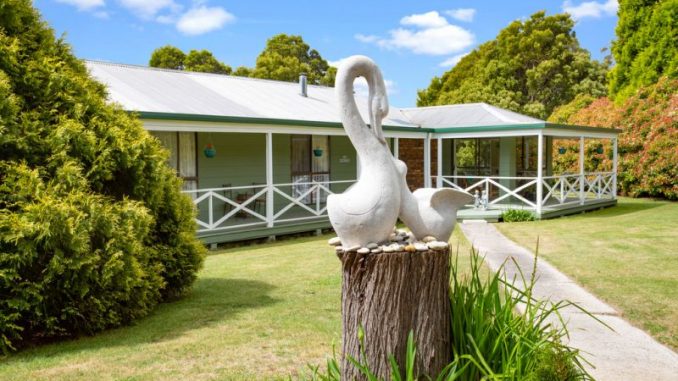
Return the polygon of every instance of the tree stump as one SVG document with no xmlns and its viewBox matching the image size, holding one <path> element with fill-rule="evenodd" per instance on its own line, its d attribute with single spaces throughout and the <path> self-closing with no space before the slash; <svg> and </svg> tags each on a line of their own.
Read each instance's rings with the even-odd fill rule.
<svg viewBox="0 0 678 381">
<path fill-rule="evenodd" d="M 360 360 L 359 326 L 364 328 L 364 350 L 367 362 L 372 372 L 381 379 L 390 380 L 391 372 L 388 356 L 392 354 L 404 373 L 407 338 L 412 330 L 417 348 L 415 370 L 420 375 L 437 376 L 449 362 L 451 355 L 449 283 L 450 273 L 450 263 L 449 248 L 438 251 L 433 250 L 409 252 L 405 251 L 362 254 L 351 252 L 338 254 L 342 264 L 342 307 L 343 339 L 341 380 L 361 380 L 365 379 L 349 361 L 347 356 Z"/>
</svg>

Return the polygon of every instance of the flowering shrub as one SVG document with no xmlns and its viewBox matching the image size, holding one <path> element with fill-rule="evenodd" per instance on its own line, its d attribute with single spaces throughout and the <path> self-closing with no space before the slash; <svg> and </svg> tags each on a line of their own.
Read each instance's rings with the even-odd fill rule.
<svg viewBox="0 0 678 381">
<path fill-rule="evenodd" d="M 619 190 L 623 194 L 635 197 L 649 196 L 678 200 L 678 79 L 663 77 L 655 84 L 640 89 L 619 106 L 607 98 L 600 98 L 570 114 L 566 123 L 576 125 L 619 128 L 623 132 L 619 135 L 618 150 L 619 154 L 618 181 Z M 570 141 L 566 143 L 554 145 L 554 172 L 577 172 L 577 159 L 572 157 L 573 152 L 578 152 L 578 142 Z M 604 142 L 588 139 L 585 166 L 587 171 L 611 168 L 612 150 L 606 148 L 601 155 L 595 151 Z M 567 154 L 559 155 L 557 151 L 561 147 L 566 148 Z M 555 111 L 554 118 L 559 113 Z"/>
</svg>

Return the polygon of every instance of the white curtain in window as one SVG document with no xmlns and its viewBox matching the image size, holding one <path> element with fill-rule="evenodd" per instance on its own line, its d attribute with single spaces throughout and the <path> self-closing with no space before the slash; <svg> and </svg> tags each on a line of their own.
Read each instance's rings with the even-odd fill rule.
<svg viewBox="0 0 678 381">
<path fill-rule="evenodd" d="M 180 177 L 197 177 L 196 152 L 195 133 L 191 132 L 179 132 L 179 159 Z"/>
<path fill-rule="evenodd" d="M 162 145 L 170 151 L 169 165 L 176 170 L 178 169 L 177 152 L 178 145 L 177 138 L 177 133 L 172 131 L 153 131 L 150 133 L 161 141 Z"/>
</svg>

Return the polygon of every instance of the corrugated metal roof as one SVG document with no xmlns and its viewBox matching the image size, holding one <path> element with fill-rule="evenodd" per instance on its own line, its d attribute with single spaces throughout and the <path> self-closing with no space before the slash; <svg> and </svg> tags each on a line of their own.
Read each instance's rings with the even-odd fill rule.
<svg viewBox="0 0 678 381">
<path fill-rule="evenodd" d="M 308 97 L 300 96 L 300 84 L 286 82 L 213 74 L 160 69 L 129 65 L 89 61 L 85 62 L 94 77 L 107 86 L 110 100 L 120 104 L 125 109 L 131 111 L 189 114 L 314 121 L 339 123 L 338 109 L 334 89 L 329 87 L 308 85 Z M 407 122 L 400 109 L 392 108 L 387 118 L 383 121 L 384 125 L 407 127 L 419 127 Z M 356 100 L 364 120 L 368 120 L 367 101 Z"/>
<path fill-rule="evenodd" d="M 94 61 L 85 61 L 92 75 L 107 86 L 110 100 L 119 104 L 128 111 L 176 114 L 188 114 L 326 122 L 340 123 L 334 89 L 329 87 L 308 85 L 308 97 L 301 96 L 299 84 L 293 83 L 215 74 L 190 72 Z M 382 124 L 391 126 L 408 127 L 445 128 L 543 123 L 543 121 L 483 103 L 399 109 L 393 106 Z M 366 99 L 357 99 L 357 104 L 364 120 L 368 120 Z"/>
<path fill-rule="evenodd" d="M 431 128 L 443 128 L 487 126 L 509 125 L 543 123 L 544 121 L 484 103 L 472 103 L 470 104 L 463 104 L 439 106 L 401 109 L 403 113 L 411 123 Z"/>
</svg>

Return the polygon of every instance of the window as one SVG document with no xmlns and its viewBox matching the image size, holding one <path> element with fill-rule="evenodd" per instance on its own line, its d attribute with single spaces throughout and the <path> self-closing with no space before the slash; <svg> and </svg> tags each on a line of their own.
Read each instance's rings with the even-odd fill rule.
<svg viewBox="0 0 678 381">
<path fill-rule="evenodd" d="M 291 173 L 293 186 L 292 193 L 294 197 L 299 197 L 306 192 L 311 186 L 311 182 L 321 183 L 329 188 L 330 171 L 329 140 L 329 136 L 301 135 L 291 135 Z M 312 192 L 303 198 L 301 202 L 308 203 L 316 202 L 316 192 Z M 327 196 L 326 192 L 319 192 L 321 196 L 320 202 L 325 202 Z"/>
<path fill-rule="evenodd" d="M 499 139 L 456 139 L 454 142 L 455 161 L 454 166 L 456 175 L 462 176 L 466 175 L 471 176 L 490 176 L 497 175 L 499 170 Z"/>
<path fill-rule="evenodd" d="M 534 177 L 537 175 L 538 145 L 538 137 L 522 137 L 516 141 L 517 176 Z M 545 171 L 546 168 L 547 154 L 547 144 L 544 144 L 543 148 L 544 152 L 542 167 Z"/>
<path fill-rule="evenodd" d="M 158 138 L 165 147 L 170 150 L 169 165 L 176 170 L 178 176 L 183 179 L 182 190 L 194 190 L 198 187 L 197 164 L 196 133 L 192 132 L 154 131 L 151 134 Z"/>
</svg>

